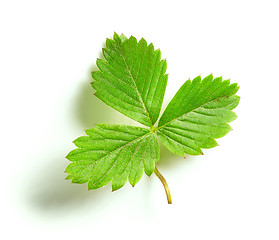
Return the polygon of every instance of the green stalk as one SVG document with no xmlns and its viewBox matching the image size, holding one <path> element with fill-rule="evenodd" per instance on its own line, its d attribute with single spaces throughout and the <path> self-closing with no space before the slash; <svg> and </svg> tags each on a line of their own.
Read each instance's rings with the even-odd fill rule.
<svg viewBox="0 0 279 240">
<path fill-rule="evenodd" d="M 157 177 L 159 178 L 163 185 L 167 196 L 168 204 L 172 204 L 172 201 L 170 191 L 167 183 L 165 179 L 162 175 L 158 170 L 156 167 L 155 168 L 154 172 Z"/>
</svg>

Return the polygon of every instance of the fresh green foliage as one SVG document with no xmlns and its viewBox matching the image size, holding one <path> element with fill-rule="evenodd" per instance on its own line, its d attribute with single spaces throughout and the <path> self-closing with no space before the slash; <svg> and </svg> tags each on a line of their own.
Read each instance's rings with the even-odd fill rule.
<svg viewBox="0 0 279 240">
<path fill-rule="evenodd" d="M 115 34 L 113 39 L 107 39 L 106 46 L 103 50 L 103 54 L 106 60 L 98 59 L 97 64 L 100 71 L 93 72 L 93 78 L 96 80 L 91 84 L 96 91 L 95 95 L 104 102 L 125 115 L 147 126 L 152 126 L 157 121 L 161 108 L 167 83 L 168 75 L 165 74 L 166 70 L 166 60 L 161 60 L 161 54 L 160 50 L 154 50 L 153 44 L 148 44 L 143 38 L 139 42 L 133 37 L 123 41 L 119 36 Z"/>
<path fill-rule="evenodd" d="M 169 104 L 159 120 L 157 128 L 155 124 L 159 116 L 166 88 L 168 76 L 166 72 L 166 60 L 161 60 L 161 50 L 154 50 L 153 44 L 149 44 L 142 38 L 139 42 L 132 36 L 128 39 L 123 35 L 119 36 L 115 33 L 113 39 L 107 39 L 106 46 L 103 50 L 104 60 L 98 58 L 97 63 L 99 70 L 92 73 L 94 80 L 91 86 L 96 90 L 95 95 L 106 104 L 127 116 L 150 128 L 151 129 L 122 125 L 100 124 L 93 128 L 86 131 L 87 136 L 80 137 L 73 142 L 78 148 L 70 152 L 67 157 L 72 163 L 65 169 L 68 174 L 67 179 L 71 179 L 73 183 L 88 183 L 88 189 L 97 189 L 112 182 L 112 190 L 120 189 L 128 180 L 133 187 L 140 180 L 144 172 L 149 176 L 154 172 L 161 180 L 167 192 L 168 188 L 166 182 L 155 166 L 159 159 L 159 148 L 158 139 L 171 151 L 179 156 L 203 154 L 201 150 L 217 146 L 215 139 L 225 136 L 232 128 L 227 124 L 236 119 L 236 115 L 232 110 L 239 104 L 239 97 L 235 95 L 239 88 L 236 83 L 230 84 L 230 80 L 222 80 L 221 76 L 214 79 L 211 74 L 203 79 L 199 76 L 192 81 L 188 79 L 181 87 Z"/>
<path fill-rule="evenodd" d="M 86 131 L 87 136 L 80 137 L 74 141 L 75 145 L 79 148 L 70 152 L 67 157 L 72 163 L 68 166 L 66 170 L 69 174 L 67 178 L 72 180 L 75 183 L 83 183 L 88 182 L 88 189 L 94 189 L 99 188 L 107 184 L 112 180 L 112 189 L 116 190 L 122 187 L 128 179 L 133 186 L 141 179 L 144 170 L 149 177 L 153 172 L 155 167 L 155 162 L 158 162 L 159 158 L 159 147 L 157 138 L 155 134 L 144 128 L 121 125 L 116 125 L 98 124 L 96 128 L 90 129 Z"/>
<path fill-rule="evenodd" d="M 209 75 L 201 81 L 201 77 L 199 76 L 192 81 L 188 80 L 184 84 L 179 90 L 167 107 L 159 121 L 158 128 L 158 137 L 165 145 L 169 150 L 178 155 L 183 156 L 186 154 L 193 155 L 203 154 L 201 148 L 207 149 L 217 146 L 217 142 L 213 140 L 224 136 L 232 129 L 227 123 L 236 119 L 236 114 L 232 110 L 239 104 L 239 97 L 235 95 L 239 88 L 236 84 L 230 84 L 229 80 L 222 81 L 221 77 L 213 79 L 213 75 Z"/>
</svg>

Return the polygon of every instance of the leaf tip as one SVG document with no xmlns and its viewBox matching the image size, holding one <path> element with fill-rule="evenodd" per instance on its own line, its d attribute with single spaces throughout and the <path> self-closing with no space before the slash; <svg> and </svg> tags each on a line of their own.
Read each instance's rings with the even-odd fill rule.
<svg viewBox="0 0 279 240">
<path fill-rule="evenodd" d="M 113 39 L 116 43 L 117 40 L 119 43 L 119 39 L 121 41 L 119 36 L 115 31 L 113 35 Z"/>
</svg>

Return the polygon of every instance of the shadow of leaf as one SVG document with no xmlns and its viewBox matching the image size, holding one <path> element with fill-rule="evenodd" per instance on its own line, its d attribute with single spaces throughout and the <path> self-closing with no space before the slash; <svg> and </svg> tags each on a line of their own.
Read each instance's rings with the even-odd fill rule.
<svg viewBox="0 0 279 240">
<path fill-rule="evenodd" d="M 66 175 L 64 172 L 67 162 L 62 160 L 65 157 L 61 155 L 51 161 L 47 161 L 47 165 L 40 169 L 39 169 L 38 173 L 44 173 L 37 176 L 36 180 L 29 189 L 29 201 L 34 208 L 40 213 L 57 216 L 66 214 L 70 214 L 74 212 L 79 211 L 85 210 L 89 203 L 94 201 L 94 207 L 98 207 L 99 206 L 98 202 L 104 202 L 97 200 L 108 198 L 108 194 L 111 194 L 111 191 L 109 187 L 103 188 L 93 191 L 87 191 L 87 184 L 71 184 L 71 182 L 65 180 Z M 91 210 L 93 206 L 90 206 Z"/>
<path fill-rule="evenodd" d="M 106 122 L 110 119 L 112 114 L 114 114 L 112 110 L 108 107 L 100 100 L 94 95 L 94 90 L 91 85 L 90 83 L 94 79 L 90 78 L 87 79 L 81 83 L 80 89 L 77 90 L 78 94 L 75 108 L 74 115 L 80 123 L 82 127 L 82 128 L 86 129 L 94 127 L 95 124 L 101 122 Z M 94 66 L 91 71 L 96 71 L 98 67 Z"/>
<path fill-rule="evenodd" d="M 29 191 L 29 202 L 41 213 L 53 214 L 56 216 L 60 214 L 68 214 L 74 211 L 80 211 L 86 208 L 87 203 L 92 203 L 94 200 L 94 207 L 90 204 L 90 209 L 100 206 L 99 204 L 104 204 L 104 200 L 106 195 L 111 193 L 111 188 L 107 186 L 103 188 L 92 191 L 87 191 L 87 184 L 71 184 L 71 182 L 65 180 L 66 175 L 64 172 L 66 167 L 70 162 L 64 158 L 66 153 L 67 155 L 66 145 L 62 147 L 53 159 L 43 159 L 40 157 L 41 161 L 48 163 L 41 169 L 36 170 L 37 175 L 29 177 L 31 184 L 27 191 Z M 77 119 L 83 130 L 95 127 L 95 124 L 103 122 L 107 123 L 111 122 L 112 123 L 117 119 L 123 118 L 123 116 L 107 106 L 94 95 L 94 91 L 90 84 L 92 81 L 91 72 L 97 70 L 97 66 L 93 66 L 90 70 L 88 77 L 81 85 L 77 96 L 76 104 L 72 113 L 72 117 Z M 101 199 L 103 201 L 97 201 Z"/>
<path fill-rule="evenodd" d="M 183 165 L 183 166 L 187 165 L 188 162 L 193 160 L 192 156 L 188 155 L 185 156 L 185 158 L 178 156 L 171 152 L 160 142 L 159 141 L 160 149 L 160 159 L 157 165 L 159 165 L 157 166 L 163 170 L 167 168 L 169 172 L 172 167 L 178 168 Z"/>
</svg>

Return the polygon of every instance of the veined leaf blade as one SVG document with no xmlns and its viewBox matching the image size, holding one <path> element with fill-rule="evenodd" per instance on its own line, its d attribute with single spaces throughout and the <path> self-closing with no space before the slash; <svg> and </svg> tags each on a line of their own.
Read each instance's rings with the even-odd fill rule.
<svg viewBox="0 0 279 240">
<path fill-rule="evenodd" d="M 183 156 L 186 154 L 193 155 L 197 155 L 202 154 L 202 148 L 211 148 L 217 146 L 215 139 L 225 136 L 232 128 L 227 124 L 237 118 L 236 114 L 232 111 L 238 104 L 240 99 L 239 96 L 235 95 L 239 88 L 236 84 L 230 84 L 230 80 L 225 80 L 223 81 L 221 77 L 213 79 L 213 75 L 209 75 L 202 80 L 200 76 L 196 77 L 193 81 L 187 80 L 182 86 L 168 105 L 165 111 L 159 121 L 158 132 L 158 137 L 168 149 L 178 155 Z"/>
<path fill-rule="evenodd" d="M 93 80 L 92 86 L 96 91 L 95 95 L 101 100 L 108 105 L 127 116 L 147 126 L 153 126 L 157 120 L 160 112 L 167 83 L 168 77 L 166 70 L 167 65 L 165 60 L 161 60 L 161 54 L 160 50 L 155 50 L 152 44 L 148 45 L 145 39 L 138 41 L 132 36 L 128 39 L 123 35 L 119 36 L 115 33 L 113 39 L 107 39 L 106 44 L 106 48 L 103 49 L 104 60 L 97 59 L 97 65 L 99 70 L 92 73 Z"/>
<path fill-rule="evenodd" d="M 65 170 L 69 174 L 66 179 L 71 179 L 73 183 L 84 183 L 88 182 L 88 189 L 97 189 L 111 182 L 112 182 L 112 189 L 116 190 L 122 187 L 128 180 L 134 186 L 140 179 L 144 171 L 149 176 L 154 172 L 155 164 L 159 159 L 159 148 L 157 136 L 146 129 L 142 128 L 123 125 L 109 124 L 98 124 L 96 128 L 86 130 L 87 136 L 80 137 L 74 141 L 75 144 L 78 148 L 70 152 L 67 157 L 71 162 Z"/>
</svg>

